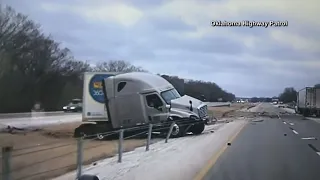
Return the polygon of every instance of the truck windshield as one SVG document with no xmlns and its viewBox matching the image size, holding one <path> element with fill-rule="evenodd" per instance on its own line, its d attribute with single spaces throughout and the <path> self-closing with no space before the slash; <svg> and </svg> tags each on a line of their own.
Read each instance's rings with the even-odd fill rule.
<svg viewBox="0 0 320 180">
<path fill-rule="evenodd" d="M 171 100 L 176 99 L 182 96 L 177 92 L 177 91 L 176 89 L 173 89 L 169 90 L 161 92 L 161 97 L 165 100 L 167 104 L 170 104 Z"/>
</svg>

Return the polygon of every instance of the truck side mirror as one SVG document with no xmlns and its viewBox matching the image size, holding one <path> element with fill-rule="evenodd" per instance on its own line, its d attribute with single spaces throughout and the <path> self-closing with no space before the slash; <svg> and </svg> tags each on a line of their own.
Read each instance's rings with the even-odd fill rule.
<svg viewBox="0 0 320 180">
<path fill-rule="evenodd" d="M 167 107 L 165 108 L 169 110 L 170 113 L 171 109 L 171 103 L 170 105 L 168 104 L 167 103 L 165 107 Z"/>
<path fill-rule="evenodd" d="M 190 105 L 190 111 L 193 111 L 192 102 L 191 100 L 189 101 Z"/>
</svg>

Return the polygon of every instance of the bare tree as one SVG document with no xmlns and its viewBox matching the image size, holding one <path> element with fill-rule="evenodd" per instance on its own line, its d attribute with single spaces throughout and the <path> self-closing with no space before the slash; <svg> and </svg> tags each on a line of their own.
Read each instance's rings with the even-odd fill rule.
<svg viewBox="0 0 320 180">
<path fill-rule="evenodd" d="M 191 80 L 184 80 L 178 77 L 174 76 L 162 75 L 162 77 L 166 79 L 169 82 L 177 89 L 179 93 L 183 95 L 186 94 L 196 98 L 213 102 L 218 100 L 221 99 L 224 101 L 232 101 L 235 99 L 235 95 L 226 91 L 221 88 L 216 84 L 212 82 L 208 82 Z"/>
<path fill-rule="evenodd" d="M 296 96 L 297 92 L 293 87 L 288 87 L 286 88 L 285 88 L 281 94 L 279 96 L 280 101 L 284 102 L 285 103 L 296 102 L 297 94 Z"/>
<path fill-rule="evenodd" d="M 100 62 L 95 65 L 97 66 L 93 68 L 93 71 L 102 72 L 148 72 L 141 67 L 139 67 L 135 66 L 128 62 L 123 60 L 109 60 L 111 61 L 104 62 Z"/>
<path fill-rule="evenodd" d="M 59 43 L 54 41 L 51 37 L 41 32 L 40 25 L 36 24 L 25 15 L 15 12 L 15 10 L 8 6 L 6 7 L 0 6 L 0 87 L 6 87 L 0 89 L 0 102 L 7 102 L 5 103 L 0 103 L 0 112 L 11 112 L 26 111 L 30 110 L 36 101 L 43 103 L 44 107 L 52 110 L 58 106 L 59 98 L 65 86 L 68 82 L 77 80 L 81 73 L 89 68 L 88 64 L 84 62 L 75 60 L 68 48 L 61 48 Z"/>
</svg>

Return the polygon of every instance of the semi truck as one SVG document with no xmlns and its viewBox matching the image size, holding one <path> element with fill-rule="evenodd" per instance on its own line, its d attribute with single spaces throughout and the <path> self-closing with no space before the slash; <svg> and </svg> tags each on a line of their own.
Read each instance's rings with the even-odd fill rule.
<svg viewBox="0 0 320 180">
<path fill-rule="evenodd" d="M 301 114 L 305 115 L 303 116 L 307 116 L 316 115 L 318 118 L 320 115 L 320 88 L 312 87 L 307 87 L 302 89 L 297 92 L 297 98 L 296 113 Z"/>
<path fill-rule="evenodd" d="M 82 124 L 75 129 L 74 136 L 76 137 L 96 135 L 97 138 L 102 139 L 104 133 L 124 128 L 141 127 L 141 131 L 148 124 L 152 123 L 154 126 L 166 129 L 169 124 L 174 124 L 171 136 L 176 137 L 182 136 L 189 132 L 196 134 L 200 134 L 204 131 L 205 125 L 209 118 L 208 111 L 206 103 L 187 95 L 181 96 L 173 86 L 166 80 L 160 76 L 149 73 L 141 72 L 121 73 L 103 72 L 86 72 L 84 75 L 83 98 Z"/>
</svg>

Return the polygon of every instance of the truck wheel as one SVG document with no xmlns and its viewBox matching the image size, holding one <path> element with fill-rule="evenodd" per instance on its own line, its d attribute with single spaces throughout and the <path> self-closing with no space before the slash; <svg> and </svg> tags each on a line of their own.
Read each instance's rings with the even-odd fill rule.
<svg viewBox="0 0 320 180">
<path fill-rule="evenodd" d="M 81 137 L 81 132 L 79 127 L 75 129 L 74 134 L 74 138 L 78 138 Z"/>
<path fill-rule="evenodd" d="M 88 136 L 92 135 L 94 131 L 94 126 L 95 128 L 94 124 L 81 124 L 80 126 L 75 129 L 74 133 L 74 137 L 77 138 L 82 137 L 86 138 Z"/>
<path fill-rule="evenodd" d="M 303 112 L 303 116 L 307 117 L 311 115 L 310 114 L 309 110 L 304 110 Z"/>
<path fill-rule="evenodd" d="M 170 137 L 175 138 L 184 136 L 185 132 L 184 134 L 184 130 L 183 125 L 182 127 L 180 123 L 175 123 L 172 130 Z"/>
<path fill-rule="evenodd" d="M 198 135 L 202 133 L 203 132 L 205 128 L 205 124 L 203 123 L 199 123 L 197 124 L 196 124 L 191 127 L 191 131 L 194 135 Z"/>
<path fill-rule="evenodd" d="M 99 180 L 99 178 L 97 176 L 93 175 L 88 175 L 84 174 L 86 175 L 81 175 L 79 178 L 79 180 Z"/>
</svg>

